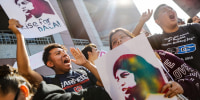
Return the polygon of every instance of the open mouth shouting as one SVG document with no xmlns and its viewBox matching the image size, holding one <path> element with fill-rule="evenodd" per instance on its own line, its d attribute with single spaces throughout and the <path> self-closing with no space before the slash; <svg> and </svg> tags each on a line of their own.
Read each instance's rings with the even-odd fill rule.
<svg viewBox="0 0 200 100">
<path fill-rule="evenodd" d="M 177 20 L 176 19 L 175 13 L 171 12 L 169 15 L 169 19 L 175 21 L 173 20 Z"/>
<path fill-rule="evenodd" d="M 70 59 L 68 58 L 63 61 L 65 65 L 68 64 L 70 65 Z"/>
</svg>

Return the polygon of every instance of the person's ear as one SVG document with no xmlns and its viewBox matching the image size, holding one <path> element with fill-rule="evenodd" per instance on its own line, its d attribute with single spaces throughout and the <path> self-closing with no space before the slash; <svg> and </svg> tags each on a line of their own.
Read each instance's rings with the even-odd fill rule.
<svg viewBox="0 0 200 100">
<path fill-rule="evenodd" d="M 157 18 L 155 21 L 156 24 L 160 25 L 160 22 Z"/>
<path fill-rule="evenodd" d="M 28 86 L 22 85 L 20 86 L 20 90 L 24 93 L 25 97 L 28 97 L 29 95 L 29 89 L 26 87 Z"/>
<path fill-rule="evenodd" d="M 87 52 L 89 56 L 90 55 L 93 54 L 89 51 Z"/>
<path fill-rule="evenodd" d="M 92 54 L 93 53 L 89 51 L 87 52 L 88 56 L 88 59 L 91 58 Z"/>
<path fill-rule="evenodd" d="M 53 67 L 54 65 L 52 61 L 47 61 L 47 66 L 49 67 Z"/>
</svg>

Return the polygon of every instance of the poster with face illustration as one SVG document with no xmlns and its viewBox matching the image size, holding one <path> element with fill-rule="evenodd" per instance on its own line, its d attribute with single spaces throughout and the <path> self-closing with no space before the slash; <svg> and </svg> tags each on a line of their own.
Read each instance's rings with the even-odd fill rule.
<svg viewBox="0 0 200 100">
<path fill-rule="evenodd" d="M 96 65 L 104 86 L 106 90 L 109 94 L 113 100 L 148 100 L 149 97 L 159 97 L 164 98 L 163 94 L 160 93 L 163 86 L 167 81 L 167 79 L 165 76 L 160 63 L 150 45 L 145 35 L 141 33 L 141 35 L 129 40 L 110 51 L 109 51 L 104 55 L 100 58 L 95 61 L 95 65 Z M 155 94 L 159 94 L 159 96 L 155 96 Z"/>
<path fill-rule="evenodd" d="M 14 19 L 18 20 L 21 25 L 23 25 L 23 27 L 18 29 L 21 31 L 20 32 L 24 35 L 25 38 L 33 38 L 46 36 L 61 32 L 67 30 L 66 26 L 64 24 L 59 17 L 55 11 L 49 0 L 1 0 L 0 3 L 2 7 L 6 13 L 9 18 L 10 19 Z"/>
</svg>

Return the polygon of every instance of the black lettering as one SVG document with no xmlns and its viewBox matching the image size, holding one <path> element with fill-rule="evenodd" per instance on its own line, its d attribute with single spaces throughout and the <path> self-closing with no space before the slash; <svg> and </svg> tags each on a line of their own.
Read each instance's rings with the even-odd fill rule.
<svg viewBox="0 0 200 100">
<path fill-rule="evenodd" d="M 28 23 L 27 27 L 28 25 L 28 28 L 33 28 L 32 24 L 30 23 Z"/>
<path fill-rule="evenodd" d="M 37 22 L 33 22 L 33 26 L 37 27 L 37 25 L 38 27 Z"/>
</svg>

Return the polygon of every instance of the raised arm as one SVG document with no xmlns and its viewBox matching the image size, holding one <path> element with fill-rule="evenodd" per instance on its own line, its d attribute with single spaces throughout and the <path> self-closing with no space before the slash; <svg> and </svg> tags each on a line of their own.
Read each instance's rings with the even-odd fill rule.
<svg viewBox="0 0 200 100">
<path fill-rule="evenodd" d="M 148 11 L 149 12 L 144 12 L 140 18 L 139 22 L 136 26 L 132 33 L 135 37 L 136 36 L 140 34 L 141 29 L 142 29 L 145 22 L 149 20 L 152 15 L 153 11 L 152 9 L 151 12 L 149 8 Z"/>
<path fill-rule="evenodd" d="M 101 79 L 96 68 L 96 66 L 89 62 L 78 48 L 77 49 L 73 48 L 70 48 L 70 52 L 71 52 L 75 59 L 71 59 L 71 61 L 78 65 L 84 66 L 85 67 L 92 72 L 94 76 L 95 76 L 97 80 L 96 84 L 100 86 L 103 86 Z"/>
<path fill-rule="evenodd" d="M 24 77 L 28 79 L 29 82 L 35 85 L 40 83 L 43 79 L 40 74 L 39 74 L 31 69 L 31 68 L 30 64 L 29 59 L 25 45 L 24 38 L 23 36 L 17 28 L 19 28 L 23 26 L 21 25 L 20 25 L 18 21 L 14 19 L 10 19 L 9 21 L 9 25 L 8 28 L 16 35 L 17 41 L 17 64 L 19 73 L 24 76 Z"/>
</svg>

